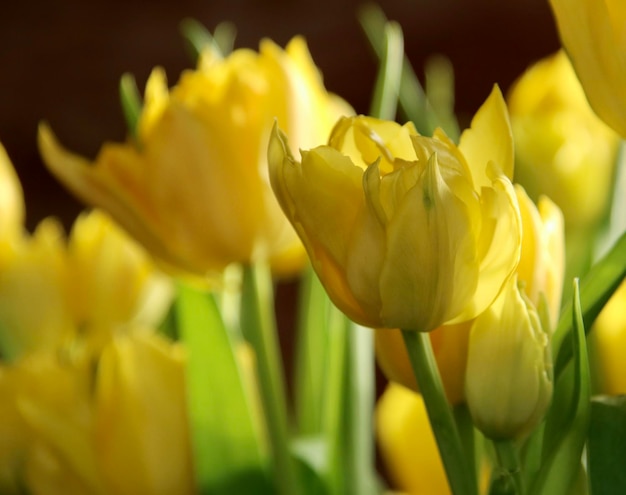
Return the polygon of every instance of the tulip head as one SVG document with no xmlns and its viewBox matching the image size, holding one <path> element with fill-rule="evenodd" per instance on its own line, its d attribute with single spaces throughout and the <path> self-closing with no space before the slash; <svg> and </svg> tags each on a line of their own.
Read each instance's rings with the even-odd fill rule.
<svg viewBox="0 0 626 495">
<path fill-rule="evenodd" d="M 570 58 L 591 105 L 595 111 L 604 121 L 624 138 L 626 134 L 626 4 L 620 0 L 606 0 L 599 2 L 592 0 L 550 0 L 563 45 Z"/>
<path fill-rule="evenodd" d="M 511 90 L 509 104 L 516 154 L 516 181 L 520 182 L 535 200 L 543 193 L 549 197 L 562 209 L 567 225 L 584 227 L 599 222 L 607 206 L 619 141 L 618 135 L 599 119 L 589 106 L 583 90 L 565 53 L 561 51 L 556 54 L 537 63 L 524 73 Z"/>
<path fill-rule="evenodd" d="M 551 361 L 548 335 L 542 328 L 538 314 L 533 305 L 517 286 L 517 280 L 513 278 L 490 308 L 476 318 L 470 333 L 465 389 L 467 403 L 475 425 L 489 438 L 499 440 L 519 438 L 533 429 L 542 419 L 550 403 L 552 392 Z"/>
<path fill-rule="evenodd" d="M 39 144 L 45 162 L 51 171 L 85 202 L 102 208 L 164 263 L 183 270 L 201 274 L 222 269 L 232 262 L 269 261 L 278 273 L 294 272 L 304 263 L 305 256 L 300 242 L 282 213 L 271 191 L 268 180 L 266 147 L 272 124 L 276 118 L 295 141 L 304 146 L 327 140 L 332 125 L 339 116 L 352 112 L 346 103 L 327 93 L 302 38 L 295 38 L 284 51 L 268 40 L 263 42 L 259 53 L 248 50 L 237 50 L 224 59 L 205 53 L 197 70 L 185 72 L 176 86 L 168 91 L 163 71 L 156 69 L 147 83 L 144 107 L 138 125 L 138 142 L 130 141 L 125 144 L 105 144 L 92 166 L 87 160 L 63 149 L 46 125 L 40 127 Z"/>
<path fill-rule="evenodd" d="M 316 271 L 333 302 L 355 321 L 366 326 L 431 331 L 439 326 L 469 320 L 484 310 L 494 299 L 517 266 L 520 246 L 520 222 L 516 199 L 509 177 L 512 172 L 512 150 L 510 130 L 502 97 L 497 87 L 474 118 L 471 128 L 464 133 L 458 148 L 440 129 L 430 138 L 418 135 L 413 126 L 365 117 L 343 118 L 334 128 L 328 145 L 302 152 L 301 164 L 292 155 L 285 135 L 276 128 L 272 135 L 269 148 L 270 178 L 278 200 L 304 243 Z"/>
</svg>

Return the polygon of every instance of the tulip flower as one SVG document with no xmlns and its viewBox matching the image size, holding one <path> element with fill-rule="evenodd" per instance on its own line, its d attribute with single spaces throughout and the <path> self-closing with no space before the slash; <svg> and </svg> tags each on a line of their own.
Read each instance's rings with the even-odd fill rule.
<svg viewBox="0 0 626 495">
<path fill-rule="evenodd" d="M 40 126 L 39 145 L 48 168 L 72 191 L 87 203 L 101 207 L 161 261 L 175 268 L 203 275 L 223 268 L 233 262 L 250 263 L 258 260 L 269 261 L 277 272 L 290 273 L 300 268 L 305 260 L 304 252 L 296 235 L 282 213 L 272 193 L 267 176 L 266 146 L 273 121 L 277 119 L 298 146 L 307 147 L 327 140 L 332 125 L 339 116 L 353 113 L 347 103 L 327 93 L 303 39 L 297 37 L 292 40 L 284 51 L 268 40 L 261 42 L 259 54 L 247 49 L 236 50 L 224 60 L 209 51 L 202 56 L 197 70 L 185 72 L 176 86 L 168 91 L 163 72 L 156 68 L 146 86 L 145 102 L 138 124 L 138 139 L 122 144 L 105 144 L 93 163 L 62 148 L 47 125 Z"/>
<path fill-rule="evenodd" d="M 0 248 L 8 240 L 22 233 L 24 221 L 24 205 L 22 189 L 17 175 L 4 147 L 0 143 Z"/>
<path fill-rule="evenodd" d="M 387 387 L 376 407 L 376 433 L 382 457 L 394 487 L 412 495 L 442 495 L 449 494 L 450 490 L 434 436 L 431 429 L 426 409 L 422 397 L 399 385 L 391 383 Z"/>
<path fill-rule="evenodd" d="M 626 394 L 626 364 L 624 360 L 624 350 L 626 346 L 626 306 L 626 281 L 624 281 L 599 314 L 595 322 L 591 333 L 594 351 L 593 355 L 597 368 L 600 385 L 600 392 L 611 395 L 617 395 Z"/>
<path fill-rule="evenodd" d="M 626 137 L 626 4 L 618 0 L 550 0 L 563 45 L 570 58 L 592 107 L 599 116 L 603 120 L 623 137 Z"/>
<path fill-rule="evenodd" d="M 440 129 L 430 138 L 418 135 L 413 126 L 365 117 L 344 118 L 337 123 L 327 145 L 303 151 L 301 164 L 292 157 L 286 136 L 276 128 L 271 137 L 269 149 L 270 178 L 278 200 L 303 241 L 314 268 L 333 302 L 356 322 L 366 326 L 431 331 L 443 324 L 459 323 L 473 318 L 491 304 L 515 269 L 519 260 L 521 228 L 518 208 L 510 178 L 513 169 L 512 140 L 505 106 L 500 91 L 495 88 L 464 133 L 458 148 Z"/>
<path fill-rule="evenodd" d="M 537 311 L 533 305 L 518 287 L 516 278 L 512 278 L 494 304 L 474 321 L 470 334 L 466 376 L 466 399 L 475 426 L 491 439 L 498 440 L 517 439 L 531 431 L 542 419 L 550 403 L 552 392 L 551 361 L 549 339 L 541 324 Z"/>
<path fill-rule="evenodd" d="M 560 51 L 554 55 L 540 61 L 525 72 L 512 88 L 508 101 L 516 153 L 515 179 L 523 185 L 535 200 L 542 194 L 547 195 L 562 209 L 567 226 L 583 228 L 597 224 L 605 213 L 610 192 L 614 166 L 619 144 L 619 136 L 598 118 L 589 105 L 579 81 L 565 53 Z"/>
</svg>

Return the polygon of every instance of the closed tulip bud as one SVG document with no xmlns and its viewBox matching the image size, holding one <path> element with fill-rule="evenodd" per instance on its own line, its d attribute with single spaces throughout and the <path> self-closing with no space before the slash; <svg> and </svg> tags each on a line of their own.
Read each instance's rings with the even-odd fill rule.
<svg viewBox="0 0 626 495">
<path fill-rule="evenodd" d="M 495 440 L 516 439 L 531 431 L 542 419 L 549 405 L 552 393 L 551 360 L 548 334 L 542 329 L 539 317 L 533 305 L 517 286 L 517 280 L 512 278 L 494 304 L 474 321 L 470 335 L 466 374 L 466 400 L 475 425 L 488 437 Z"/>
<path fill-rule="evenodd" d="M 328 145 L 302 152 L 302 163 L 297 162 L 290 152 L 286 137 L 277 128 L 272 135 L 269 148 L 270 178 L 278 200 L 303 241 L 316 272 L 334 303 L 355 321 L 365 326 L 430 331 L 440 326 L 470 320 L 489 306 L 517 266 L 520 247 L 520 218 L 514 191 L 509 179 L 513 166 L 511 133 L 502 96 L 496 87 L 473 120 L 471 129 L 465 131 L 458 147 L 439 129 L 431 138 L 418 135 L 413 126 L 365 117 L 344 118 L 336 124 Z"/>
<path fill-rule="evenodd" d="M 284 51 L 268 40 L 262 41 L 259 54 L 245 48 L 234 52 L 224 60 L 209 52 L 205 53 L 197 70 L 185 72 L 176 86 L 169 91 L 162 70 L 154 70 L 147 84 L 144 107 L 138 123 L 138 142 L 132 140 L 124 144 L 105 144 L 94 163 L 63 149 L 46 125 L 40 126 L 39 145 L 47 166 L 66 186 L 87 203 L 102 208 L 157 257 L 170 266 L 203 275 L 223 268 L 233 262 L 249 263 L 258 260 L 269 261 L 277 273 L 293 273 L 303 266 L 306 258 L 299 240 L 281 211 L 272 193 L 267 176 L 267 142 L 273 122 L 276 118 L 298 144 L 306 147 L 327 140 L 332 125 L 339 116 L 353 113 L 347 103 L 327 93 L 303 39 L 295 37 Z"/>
<path fill-rule="evenodd" d="M 562 209 L 567 225 L 584 227 L 598 222 L 604 214 L 610 193 L 614 164 L 618 152 L 619 136 L 598 118 L 589 105 L 579 81 L 565 53 L 562 51 L 535 64 L 517 81 L 510 93 L 509 104 L 516 154 L 516 164 L 515 179 L 523 185 L 534 199 L 545 193 Z"/>
<path fill-rule="evenodd" d="M 591 105 L 595 111 L 603 120 L 623 137 L 626 138 L 626 4 L 618 0 L 597 2 L 593 0 L 550 0 L 563 45 L 570 58 Z"/>
</svg>

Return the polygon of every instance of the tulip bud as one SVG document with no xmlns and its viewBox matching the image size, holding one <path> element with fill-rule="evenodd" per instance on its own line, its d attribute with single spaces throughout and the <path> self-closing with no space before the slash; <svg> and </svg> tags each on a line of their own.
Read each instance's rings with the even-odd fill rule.
<svg viewBox="0 0 626 495">
<path fill-rule="evenodd" d="M 539 62 L 526 71 L 515 84 L 509 95 L 509 106 L 516 151 L 516 164 L 515 179 L 525 187 L 532 198 L 536 199 L 543 194 L 547 195 L 562 209 L 566 223 L 570 226 L 584 227 L 595 224 L 604 214 L 610 194 L 614 166 L 620 138 L 598 118 L 589 106 L 582 88 L 565 53 L 561 51 L 556 54 Z"/>
<path fill-rule="evenodd" d="M 507 175 L 512 173 L 512 145 L 509 125 L 501 94 L 496 88 L 475 116 L 471 128 L 464 133 L 458 147 L 439 129 L 431 139 L 418 135 L 413 126 L 363 117 L 346 118 L 337 123 L 328 144 L 302 153 L 302 163 L 296 162 L 289 149 L 286 138 L 277 128 L 272 135 L 269 148 L 270 178 L 278 200 L 303 241 L 316 272 L 334 303 L 355 321 L 365 326 L 430 331 L 440 326 L 469 320 L 484 310 L 493 301 L 515 269 L 519 260 L 521 228 L 515 193 Z"/>
<path fill-rule="evenodd" d="M 548 407 L 552 395 L 551 361 L 548 335 L 542 329 L 539 317 L 533 305 L 518 287 L 514 277 L 490 308 L 476 318 L 470 333 L 466 375 L 466 400 L 475 425 L 488 437 L 495 440 L 513 439 L 522 436 L 532 430 L 542 419 Z"/>
<path fill-rule="evenodd" d="M 277 273 L 289 274 L 298 271 L 306 259 L 301 243 L 280 210 L 267 179 L 267 142 L 273 122 L 277 119 L 299 145 L 308 146 L 326 141 L 333 124 L 339 116 L 353 113 L 348 104 L 327 93 L 303 39 L 295 37 L 284 51 L 268 40 L 262 41 L 259 54 L 247 49 L 236 50 L 223 60 L 205 53 L 197 70 L 185 72 L 176 86 L 169 91 L 162 70 L 154 70 L 147 84 L 145 103 L 138 125 L 138 143 L 132 140 L 124 144 L 105 144 L 93 165 L 87 160 L 64 150 L 46 125 L 40 126 L 39 145 L 45 162 L 52 172 L 83 200 L 103 209 L 158 258 L 172 267 L 202 275 L 221 270 L 231 263 L 248 263 L 260 260 L 269 262 Z"/>
</svg>

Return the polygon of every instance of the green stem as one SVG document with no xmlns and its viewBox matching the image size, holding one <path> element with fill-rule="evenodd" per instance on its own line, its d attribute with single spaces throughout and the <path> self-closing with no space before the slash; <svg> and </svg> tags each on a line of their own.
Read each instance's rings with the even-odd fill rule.
<svg viewBox="0 0 626 495">
<path fill-rule="evenodd" d="M 475 495 L 477 491 L 475 472 L 471 467 L 463 448 L 461 440 L 452 411 L 446 397 L 432 349 L 428 333 L 406 330 L 402 330 L 403 337 L 416 378 L 426 407 L 433 432 L 437 442 L 440 454 L 447 476 L 451 491 L 455 495 Z"/>
<path fill-rule="evenodd" d="M 523 495 L 524 491 L 519 455 L 516 446 L 510 441 L 494 441 L 494 445 L 498 464 L 496 475 L 493 480 L 489 495 Z"/>
<path fill-rule="evenodd" d="M 290 495 L 297 492 L 297 483 L 294 464 L 289 451 L 288 414 L 282 363 L 275 322 L 272 282 L 268 267 L 259 265 L 245 267 L 243 277 L 241 324 L 244 335 L 255 350 L 258 378 L 272 456 L 274 481 L 279 494 Z"/>
</svg>

